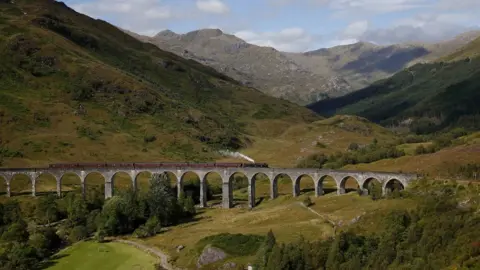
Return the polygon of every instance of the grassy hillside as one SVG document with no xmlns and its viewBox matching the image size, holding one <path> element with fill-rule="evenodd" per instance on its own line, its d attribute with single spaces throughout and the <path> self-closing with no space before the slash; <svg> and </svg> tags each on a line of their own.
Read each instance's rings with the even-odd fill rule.
<svg viewBox="0 0 480 270">
<path fill-rule="evenodd" d="M 480 77 L 480 57 L 466 57 L 479 41 L 476 40 L 462 50 L 466 54 L 462 56 L 462 51 L 454 54 L 446 59 L 457 59 L 457 61 L 447 62 L 438 62 L 427 64 L 419 64 L 404 70 L 385 80 L 379 81 L 366 88 L 339 98 L 331 99 L 312 104 L 307 106 L 323 115 L 339 114 L 355 114 L 383 124 L 392 124 L 397 125 L 402 123 L 410 125 L 414 131 L 422 133 L 435 131 L 450 126 L 461 126 L 474 129 L 479 128 L 478 114 L 480 114 L 480 108 L 478 104 L 480 100 L 480 86 L 478 78 Z"/>
<path fill-rule="evenodd" d="M 258 122 L 275 119 L 275 129 L 282 130 L 292 123 L 303 123 L 318 119 L 311 111 L 288 102 L 269 97 L 254 89 L 242 86 L 235 81 L 211 69 L 191 60 L 187 60 L 159 49 L 155 45 L 143 43 L 104 21 L 92 19 L 77 13 L 60 2 L 49 0 L 22 0 L 13 2 L 0 1 L 0 139 L 2 166 L 19 166 L 38 165 L 54 161 L 189 160 L 212 160 L 218 157 L 217 150 L 226 148 L 237 149 L 251 144 L 248 136 L 255 135 Z M 268 131 L 262 131 L 263 138 L 271 136 Z"/>
<path fill-rule="evenodd" d="M 127 244 L 110 242 L 111 243 L 99 243 L 91 241 L 80 242 L 60 252 L 56 255 L 57 259 L 52 260 L 50 264 L 52 265 L 45 269 L 55 270 L 72 269 L 78 270 L 87 269 L 93 269 L 118 270 L 143 269 L 154 270 L 155 266 L 158 262 L 157 258 L 134 247 L 128 246 Z"/>
</svg>

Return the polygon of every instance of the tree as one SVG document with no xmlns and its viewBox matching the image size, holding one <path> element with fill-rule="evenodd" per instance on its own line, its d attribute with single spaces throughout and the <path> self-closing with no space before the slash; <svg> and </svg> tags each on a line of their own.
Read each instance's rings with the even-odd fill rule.
<svg viewBox="0 0 480 270">
<path fill-rule="evenodd" d="M 348 148 L 348 150 L 353 151 L 357 151 L 359 149 L 359 145 L 357 143 L 353 142 L 351 143 L 350 144 Z"/>
<path fill-rule="evenodd" d="M 49 195 L 45 197 L 41 197 L 38 202 L 35 209 L 35 220 L 41 224 L 49 224 L 58 220 L 59 212 L 57 206 L 56 199 L 55 195 Z"/>
<path fill-rule="evenodd" d="M 190 196 L 188 196 L 185 201 L 184 206 L 184 210 L 188 215 L 193 216 L 196 214 L 195 204 L 193 198 Z"/>
<path fill-rule="evenodd" d="M 272 230 L 269 230 L 265 239 L 265 240 L 260 247 L 256 254 L 256 258 L 254 262 L 254 265 L 255 269 L 266 269 L 268 261 L 269 261 L 269 257 L 272 251 L 276 244 L 276 240 Z"/>
<path fill-rule="evenodd" d="M 67 196 L 67 209 L 68 219 L 70 219 L 75 224 L 79 224 L 84 223 L 88 215 L 88 210 L 87 205 L 85 201 L 82 197 L 77 195 L 73 193 L 69 193 Z"/>
<path fill-rule="evenodd" d="M 174 213 L 178 210 L 176 197 L 170 185 L 170 181 L 166 172 L 162 174 L 155 174 L 152 178 L 150 182 L 150 189 L 147 195 L 147 200 L 151 214 L 157 216 L 158 219 L 164 223 L 164 225 L 169 225 L 173 223 L 177 220 L 179 213 Z"/>
<path fill-rule="evenodd" d="M 157 216 L 153 216 L 149 218 L 145 224 L 145 228 L 151 237 L 152 236 L 158 234 L 161 230 L 161 224 Z"/>
<path fill-rule="evenodd" d="M 29 235 L 27 229 L 27 224 L 22 221 L 18 221 L 20 222 L 13 223 L 9 226 L 7 230 L 3 232 L 2 236 L 2 240 L 4 241 L 25 242 L 28 240 Z"/>
<path fill-rule="evenodd" d="M 14 243 L 9 245 L 5 248 L 5 252 L 1 255 L 0 260 L 1 264 L 0 265 L 0 269 L 8 270 L 12 269 L 19 270 L 28 270 L 35 269 L 34 267 L 39 261 L 39 259 L 36 250 L 32 247 L 25 243 Z"/>
<path fill-rule="evenodd" d="M 12 223 L 17 222 L 21 219 L 21 211 L 20 206 L 18 201 L 14 200 L 8 200 L 3 206 L 3 224 L 7 225 Z"/>
<path fill-rule="evenodd" d="M 72 229 L 71 230 L 69 234 L 68 239 L 71 242 L 69 243 L 74 243 L 84 239 L 88 236 L 88 233 L 86 227 L 82 225 L 78 225 L 80 226 L 76 226 Z"/>
</svg>

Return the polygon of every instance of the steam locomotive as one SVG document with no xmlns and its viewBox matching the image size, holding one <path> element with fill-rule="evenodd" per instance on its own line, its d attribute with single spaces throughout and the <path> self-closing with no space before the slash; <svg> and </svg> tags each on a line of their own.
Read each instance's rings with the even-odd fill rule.
<svg viewBox="0 0 480 270">
<path fill-rule="evenodd" d="M 142 169 L 165 168 L 200 168 L 198 169 L 207 168 L 267 168 L 269 167 L 267 163 L 187 163 L 164 162 L 154 163 L 127 163 L 122 162 L 118 163 L 60 163 L 50 164 L 48 168 L 55 169 L 79 169 L 86 168 L 84 169 L 99 168 L 119 168 L 132 167 L 135 169 Z"/>
</svg>

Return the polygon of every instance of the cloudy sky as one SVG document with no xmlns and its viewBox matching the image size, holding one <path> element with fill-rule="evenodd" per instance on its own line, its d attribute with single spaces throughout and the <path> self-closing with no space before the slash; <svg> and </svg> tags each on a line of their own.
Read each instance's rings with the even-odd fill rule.
<svg viewBox="0 0 480 270">
<path fill-rule="evenodd" d="M 145 35 L 153 35 L 167 28 L 177 33 L 184 33 L 203 28 L 218 28 L 228 33 L 234 34 L 248 42 L 263 46 L 270 46 L 282 51 L 300 52 L 343 44 L 353 43 L 360 40 L 381 44 L 387 44 L 403 42 L 432 42 L 451 38 L 460 33 L 480 27 L 480 0 L 63 0 L 66 4 L 80 12 L 96 18 L 100 18 L 123 28 Z"/>
</svg>

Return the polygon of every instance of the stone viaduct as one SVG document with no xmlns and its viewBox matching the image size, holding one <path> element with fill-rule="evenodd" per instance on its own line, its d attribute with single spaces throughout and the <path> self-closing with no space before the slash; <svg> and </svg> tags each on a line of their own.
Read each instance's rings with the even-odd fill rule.
<svg viewBox="0 0 480 270">
<path fill-rule="evenodd" d="M 136 169 L 133 167 L 117 167 L 115 168 L 69 169 L 70 170 L 50 168 L 7 169 L 9 168 L 0 169 L 0 177 L 3 177 L 6 182 L 7 190 L 7 196 L 11 196 L 10 185 L 11 181 L 15 175 L 22 174 L 27 176 L 30 180 L 32 188 L 32 196 L 36 196 L 36 182 L 41 175 L 48 174 L 52 176 L 56 179 L 57 194 L 61 195 L 61 185 L 62 177 L 69 172 L 75 174 L 80 178 L 83 194 L 85 194 L 85 180 L 88 175 L 92 173 L 99 173 L 104 177 L 105 183 L 105 198 L 109 198 L 113 196 L 113 186 L 114 176 L 118 173 L 127 173 L 130 177 L 132 181 L 132 186 L 135 191 L 136 188 L 138 175 L 143 172 L 148 172 L 152 174 L 157 174 L 169 172 L 176 176 L 177 185 L 179 194 L 183 191 L 183 176 L 188 172 L 193 172 L 200 178 L 200 207 L 206 207 L 207 203 L 207 183 L 206 178 L 208 174 L 215 173 L 221 177 L 222 181 L 222 204 L 224 208 L 231 208 L 233 205 L 233 197 L 232 176 L 237 173 L 244 174 L 248 179 L 248 194 L 249 200 L 248 204 L 251 208 L 255 206 L 255 180 L 257 175 L 262 174 L 266 176 L 270 182 L 270 195 L 272 199 L 278 197 L 277 183 L 280 176 L 284 175 L 289 177 L 292 181 L 292 190 L 293 196 L 299 196 L 300 192 L 300 178 L 307 175 L 313 179 L 315 186 L 315 195 L 319 196 L 323 195 L 323 181 L 328 176 L 332 177 L 336 184 L 337 190 L 337 194 L 345 194 L 345 182 L 350 177 L 354 178 L 360 188 L 365 190 L 369 182 L 375 179 L 382 184 L 382 191 L 385 194 L 392 184 L 396 181 L 400 183 L 402 188 L 406 187 L 417 178 L 417 174 L 412 174 L 381 172 L 348 171 L 317 169 L 297 168 L 201 168 L 203 169 L 186 167 L 176 168 Z"/>
</svg>

